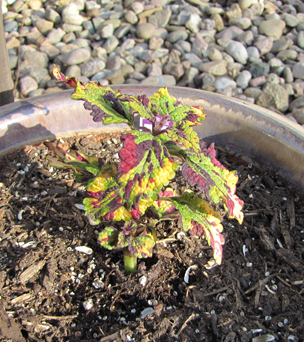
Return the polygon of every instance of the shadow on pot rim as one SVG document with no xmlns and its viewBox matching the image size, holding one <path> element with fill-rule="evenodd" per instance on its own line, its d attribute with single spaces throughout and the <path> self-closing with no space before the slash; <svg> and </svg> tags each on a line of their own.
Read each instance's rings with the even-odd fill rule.
<svg viewBox="0 0 304 342">
<path fill-rule="evenodd" d="M 243 157 L 248 161 L 279 173 L 287 180 L 304 190 L 304 128 L 281 115 L 275 113 L 264 108 L 239 100 L 218 94 L 190 88 L 174 87 L 168 87 L 169 93 L 185 104 L 204 107 L 207 118 L 195 129 L 200 139 L 218 144 L 230 151 Z M 76 101 L 69 98 L 73 90 L 67 90 L 57 93 L 28 99 L 0 107 L 0 156 L 11 153 L 28 145 L 38 144 L 46 140 L 51 140 L 57 138 L 101 132 L 120 132 L 129 128 L 124 124 L 103 126 L 100 122 L 93 122 L 89 112 L 83 108 L 83 101 Z M 145 94 L 150 96 L 160 88 L 156 86 L 122 85 L 110 87 L 126 94 L 135 95 Z"/>
</svg>

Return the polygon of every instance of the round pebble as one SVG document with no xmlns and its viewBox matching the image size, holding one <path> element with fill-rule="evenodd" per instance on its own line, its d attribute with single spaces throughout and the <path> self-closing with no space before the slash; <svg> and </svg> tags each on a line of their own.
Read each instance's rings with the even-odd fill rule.
<svg viewBox="0 0 304 342">
<path fill-rule="evenodd" d="M 97 80 L 104 86 L 121 83 L 166 86 L 176 85 L 186 87 L 200 88 L 236 97 L 269 108 L 274 108 L 302 125 L 304 115 L 300 110 L 304 105 L 304 5 L 298 1 L 277 1 L 273 7 L 271 1 L 248 0 L 209 2 L 191 0 L 187 6 L 171 1 L 153 1 L 153 7 L 148 2 L 128 0 L 116 0 L 114 8 L 108 0 L 92 1 L 60 1 L 54 7 L 40 0 L 18 1 L 5 0 L 2 6 L 5 37 L 9 56 L 10 69 L 16 74 L 18 59 L 18 51 L 20 47 L 19 80 L 18 88 L 22 97 L 29 97 L 61 91 L 50 72 L 53 63 L 58 64 L 63 71 L 84 81 Z M 23 38 L 19 39 L 19 33 Z"/>
<path fill-rule="evenodd" d="M 137 26 L 136 33 L 139 38 L 145 39 L 149 39 L 154 36 L 155 30 L 155 26 L 149 23 L 142 23 L 144 24 L 140 24 Z"/>
</svg>

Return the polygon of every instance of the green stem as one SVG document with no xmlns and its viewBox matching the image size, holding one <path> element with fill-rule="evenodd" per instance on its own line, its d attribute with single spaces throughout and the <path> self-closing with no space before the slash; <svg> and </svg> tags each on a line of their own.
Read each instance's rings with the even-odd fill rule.
<svg viewBox="0 0 304 342">
<path fill-rule="evenodd" d="M 127 247 L 125 248 L 124 249 L 124 264 L 126 272 L 131 273 L 135 273 L 137 270 L 137 257 L 130 253 L 130 252 Z"/>
</svg>

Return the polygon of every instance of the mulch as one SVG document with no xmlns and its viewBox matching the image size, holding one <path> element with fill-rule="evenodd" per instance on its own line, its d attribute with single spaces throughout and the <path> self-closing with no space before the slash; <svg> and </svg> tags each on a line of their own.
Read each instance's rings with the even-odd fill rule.
<svg viewBox="0 0 304 342">
<path fill-rule="evenodd" d="M 178 341 L 239 341 L 243 342 L 284 341 L 304 341 L 304 205 L 303 196 L 278 175 L 254 166 L 235 156 L 229 155 L 219 148 L 219 159 L 230 170 L 237 170 L 239 177 L 237 194 L 244 202 L 245 219 L 242 225 L 223 217 L 225 242 L 223 264 L 214 268 L 208 262 L 212 255 L 212 249 L 200 238 L 181 233 L 175 221 L 160 221 L 157 227 L 158 241 L 153 258 L 140 260 L 138 273 L 126 276 L 123 267 L 122 252 L 105 250 L 97 242 L 96 235 L 105 225 L 91 226 L 80 208 L 85 194 L 84 186 L 76 182 L 70 170 L 57 170 L 50 166 L 45 159 L 47 151 L 43 144 L 35 147 L 29 146 L 15 154 L 0 160 L 0 319 L 1 342 L 20 341 L 103 341 L 139 341 L 143 342 Z M 121 143 L 118 134 L 79 136 L 58 141 L 60 147 L 79 149 L 86 153 L 99 155 L 107 161 L 115 160 Z M 186 184 L 179 171 L 172 185 L 177 188 L 185 187 Z M 223 208 L 217 208 L 224 215 Z"/>
</svg>

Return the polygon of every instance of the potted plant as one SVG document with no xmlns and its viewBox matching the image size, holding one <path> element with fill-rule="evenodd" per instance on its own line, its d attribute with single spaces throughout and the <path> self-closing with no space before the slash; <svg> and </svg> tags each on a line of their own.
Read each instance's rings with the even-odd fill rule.
<svg viewBox="0 0 304 342">
<path fill-rule="evenodd" d="M 119 153 L 120 161 L 104 164 L 103 160 L 74 151 L 67 152 L 50 143 L 45 143 L 50 151 L 49 160 L 54 167 L 73 170 L 79 182 L 86 184 L 87 195 L 84 201 L 84 209 L 92 224 L 98 224 L 103 221 L 108 222 L 108 226 L 100 232 L 98 240 L 101 245 L 109 249 L 123 249 L 125 270 L 133 274 L 137 269 L 137 258 L 151 257 L 156 240 L 156 234 L 153 222 L 162 219 L 178 219 L 180 226 L 189 233 L 205 237 L 214 252 L 214 262 L 221 265 L 224 239 L 221 233 L 223 229 L 218 212 L 214 211 L 204 199 L 190 190 L 178 194 L 170 188 L 166 188 L 174 178 L 179 165 L 176 159 L 180 160 L 182 173 L 188 184 L 204 192 L 209 200 L 218 203 L 222 200 L 230 218 L 236 218 L 241 224 L 243 220 L 242 207 L 243 203 L 235 194 L 238 177 L 235 172 L 227 170 L 216 158 L 214 144 L 208 145 L 200 140 L 192 127 L 200 123 L 205 117 L 201 107 L 186 106 L 169 95 L 167 89 L 162 88 L 151 97 L 144 95 L 134 96 L 122 94 L 107 87 L 103 87 L 93 82 L 83 84 L 73 77 L 65 77 L 55 65 L 53 72 L 57 80 L 76 89 L 71 98 L 84 101 L 84 108 L 89 110 L 94 122 L 101 122 L 105 125 L 126 123 L 131 130 L 121 136 L 123 146 Z M 135 115 L 149 122 L 149 128 L 143 126 L 138 129 L 135 128 Z"/>
<path fill-rule="evenodd" d="M 1 259 L 6 268 L 0 270 L 0 284 L 3 307 L 7 313 L 7 330 L 3 334 L 7 340 L 16 331 L 37 340 L 56 336 L 60 339 L 97 339 L 150 340 L 154 339 L 205 340 L 233 338 L 273 340 L 281 334 L 288 340 L 302 339 L 300 310 L 302 303 L 300 286 L 302 280 L 301 199 L 280 181 L 280 177 L 274 174 L 271 182 L 267 183 L 267 173 L 252 166 L 252 164 L 261 164 L 285 176 L 287 180 L 303 188 L 303 134 L 303 129 L 284 118 L 261 108 L 222 96 L 193 89 L 169 88 L 168 92 L 184 104 L 201 107 L 207 116 L 202 125 L 195 126 L 198 137 L 209 142 L 215 142 L 234 153 L 227 159 L 229 170 L 238 169 L 240 177 L 239 193 L 246 204 L 243 227 L 229 220 L 224 221 L 225 246 L 222 266 L 211 269 L 204 267 L 210 249 L 193 236 L 180 240 L 176 237 L 162 235 L 156 249 L 156 257 L 147 259 L 145 265 L 140 265 L 138 272 L 130 276 L 123 274 L 119 253 L 101 248 L 96 242 L 91 225 L 81 220 L 82 214 L 74 206 L 83 195 L 70 195 L 69 191 L 74 189 L 66 171 L 57 172 L 49 167 L 34 163 L 44 162 L 44 147 L 27 147 L 26 152 L 14 153 L 25 145 L 37 144 L 50 139 L 87 134 L 83 132 L 114 132 L 116 125 L 105 126 L 100 122 L 94 123 L 81 101 L 70 100 L 71 91 L 26 100 L 2 107 L 0 117 L 0 153 L 13 155 L 2 160 L 1 169 L 11 169 L 6 160 L 11 159 L 14 170 L 3 183 L 1 188 L 3 223 L 1 246 L 5 249 Z M 116 86 L 121 94 L 153 96 L 159 88 L 145 87 Z M 120 124 L 117 131 L 126 134 L 127 125 Z M 239 161 L 238 167 L 234 161 L 240 153 L 247 161 Z M 84 245 L 90 254 L 82 253 L 78 247 Z M 41 195 L 42 190 L 49 190 L 49 195 Z M 262 196 L 267 197 L 269 201 L 265 206 Z M 41 159 L 36 162 L 36 152 Z M 32 163 L 26 156 L 34 157 Z M 165 227 L 167 221 L 159 222 Z"/>
</svg>

